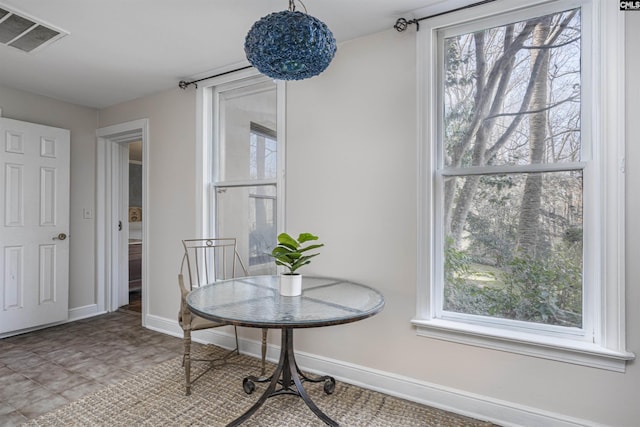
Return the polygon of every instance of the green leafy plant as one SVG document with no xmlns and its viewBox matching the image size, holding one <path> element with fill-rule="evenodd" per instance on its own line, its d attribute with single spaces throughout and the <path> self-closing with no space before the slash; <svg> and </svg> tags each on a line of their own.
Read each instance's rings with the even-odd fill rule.
<svg viewBox="0 0 640 427">
<path fill-rule="evenodd" d="M 320 254 L 318 253 L 308 254 L 309 251 L 322 247 L 324 244 L 317 243 L 303 246 L 305 243 L 318 240 L 318 236 L 308 233 L 301 233 L 297 240 L 286 233 L 281 233 L 278 237 L 278 244 L 273 250 L 271 254 L 275 259 L 276 264 L 286 267 L 290 272 L 286 274 L 295 274 L 296 270 L 305 265 L 309 264 L 311 261 L 310 259 Z"/>
</svg>

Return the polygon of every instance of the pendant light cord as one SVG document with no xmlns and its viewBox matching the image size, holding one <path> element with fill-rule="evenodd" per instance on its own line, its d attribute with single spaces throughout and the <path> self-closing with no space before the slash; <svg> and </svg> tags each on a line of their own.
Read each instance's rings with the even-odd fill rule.
<svg viewBox="0 0 640 427">
<path fill-rule="evenodd" d="M 289 0 L 289 9 L 291 12 L 295 12 L 296 10 L 295 2 L 296 0 Z M 308 13 L 306 6 L 301 0 L 297 0 L 300 4 L 303 8 L 305 12 L 305 14 L 309 14 Z"/>
</svg>

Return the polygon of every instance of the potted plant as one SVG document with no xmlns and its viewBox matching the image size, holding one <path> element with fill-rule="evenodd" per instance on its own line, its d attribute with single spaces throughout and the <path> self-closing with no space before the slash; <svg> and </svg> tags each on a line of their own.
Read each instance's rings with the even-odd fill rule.
<svg viewBox="0 0 640 427">
<path fill-rule="evenodd" d="M 280 278 L 280 291 L 281 295 L 290 296 L 296 296 L 301 294 L 301 282 L 302 276 L 296 272 L 299 268 L 310 263 L 312 258 L 320 254 L 318 253 L 309 254 L 309 251 L 320 248 L 325 245 L 320 243 L 308 244 L 308 242 L 317 241 L 319 237 L 309 233 L 301 233 L 296 240 L 287 233 L 281 233 L 278 237 L 278 244 L 273 250 L 271 254 L 275 259 L 275 263 L 288 269 L 288 272 L 282 274 Z"/>
</svg>

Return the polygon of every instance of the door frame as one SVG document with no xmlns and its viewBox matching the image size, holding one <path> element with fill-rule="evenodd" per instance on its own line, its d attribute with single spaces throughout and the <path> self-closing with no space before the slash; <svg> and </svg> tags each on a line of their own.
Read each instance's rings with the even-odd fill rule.
<svg viewBox="0 0 640 427">
<path fill-rule="evenodd" d="M 128 248 L 128 236 L 118 231 L 118 220 L 128 221 L 118 209 L 122 206 L 128 206 L 128 192 L 122 190 L 122 172 L 129 161 L 123 157 L 120 148 L 122 144 L 142 140 L 142 268 L 141 272 L 142 282 L 142 323 L 144 327 L 148 309 L 147 275 L 148 235 L 148 219 L 149 133 L 148 119 L 140 119 L 97 129 L 96 167 L 96 298 L 98 312 L 110 312 L 118 309 L 119 296 L 122 291 L 117 285 L 122 274 L 118 259 L 122 259 L 124 248 Z"/>
</svg>

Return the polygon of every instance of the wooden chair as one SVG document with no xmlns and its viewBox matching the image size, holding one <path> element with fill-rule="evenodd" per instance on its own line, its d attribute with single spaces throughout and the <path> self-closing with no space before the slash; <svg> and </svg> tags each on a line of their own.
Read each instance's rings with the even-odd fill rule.
<svg viewBox="0 0 640 427">
<path fill-rule="evenodd" d="M 183 331 L 184 350 L 183 361 L 185 372 L 186 395 L 190 395 L 192 382 L 213 367 L 216 361 L 225 360 L 234 354 L 239 354 L 237 327 L 234 327 L 236 346 L 221 359 L 191 359 L 191 331 L 221 327 L 227 324 L 207 320 L 191 313 L 187 306 L 186 301 L 187 294 L 193 289 L 213 282 L 248 275 L 248 272 L 237 251 L 236 238 L 211 238 L 209 239 L 188 239 L 182 241 L 185 251 L 182 261 L 178 281 L 181 293 L 181 304 L 178 319 Z M 209 362 L 209 367 L 195 379 L 191 379 L 191 361 Z M 262 330 L 262 375 L 265 375 L 265 367 L 267 336 L 267 329 Z"/>
</svg>

